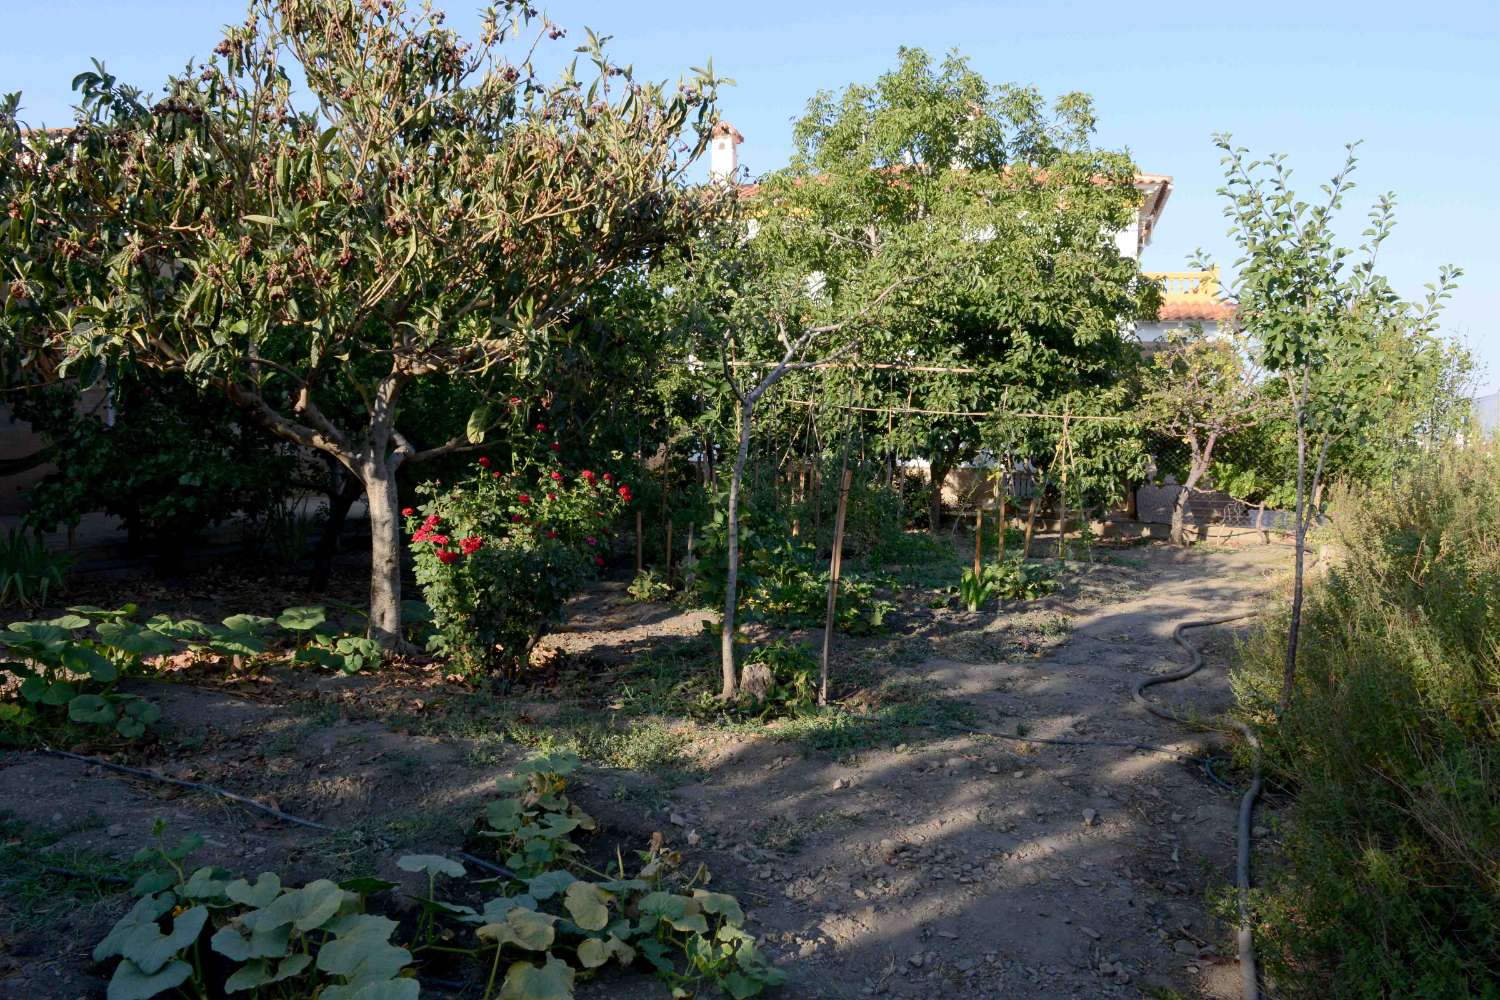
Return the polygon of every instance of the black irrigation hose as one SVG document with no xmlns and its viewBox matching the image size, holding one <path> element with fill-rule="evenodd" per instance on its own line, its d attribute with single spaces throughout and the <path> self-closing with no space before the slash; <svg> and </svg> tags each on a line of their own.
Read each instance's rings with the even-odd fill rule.
<svg viewBox="0 0 1500 1000">
<path fill-rule="evenodd" d="M 118 764 L 102 758 L 58 750 L 43 746 L 39 752 L 58 757 L 94 765 L 119 772 L 160 782 L 211 793 L 260 811 L 280 820 L 329 833 L 339 832 L 336 828 L 292 815 L 244 796 L 205 783 L 173 778 L 155 771 Z"/>
<path fill-rule="evenodd" d="M 1238 818 L 1236 876 L 1239 923 L 1237 938 L 1243 1000 L 1258 1000 L 1259 993 L 1249 901 L 1250 879 L 1251 823 L 1254 807 L 1262 789 L 1261 752 L 1259 741 L 1251 729 L 1243 723 L 1232 719 L 1228 722 L 1243 736 L 1252 749 L 1252 780 L 1240 803 Z M 1181 681 L 1197 673 L 1205 664 L 1203 653 L 1184 638 L 1184 630 L 1230 623 L 1251 617 L 1248 613 L 1223 618 L 1182 622 L 1174 630 L 1172 639 L 1190 655 L 1190 664 L 1182 670 L 1144 679 L 1134 687 L 1133 699 L 1158 718 L 1192 726 L 1191 721 L 1154 705 L 1143 695 L 1146 689 L 1156 685 Z"/>
</svg>

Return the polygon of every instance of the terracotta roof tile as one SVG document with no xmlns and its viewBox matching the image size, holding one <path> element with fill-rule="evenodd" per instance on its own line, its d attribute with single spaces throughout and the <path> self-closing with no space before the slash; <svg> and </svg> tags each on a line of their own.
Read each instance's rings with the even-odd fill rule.
<svg viewBox="0 0 1500 1000">
<path fill-rule="evenodd" d="M 1201 301 L 1170 301 L 1163 304 L 1158 313 L 1158 321 L 1181 321 L 1224 322 L 1233 318 L 1236 313 L 1236 306 L 1231 303 L 1206 298 Z"/>
</svg>

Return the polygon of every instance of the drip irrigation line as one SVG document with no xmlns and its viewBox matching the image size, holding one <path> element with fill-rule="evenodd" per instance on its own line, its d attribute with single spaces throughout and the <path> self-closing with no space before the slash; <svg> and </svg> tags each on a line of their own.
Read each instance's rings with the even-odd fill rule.
<svg viewBox="0 0 1500 1000">
<path fill-rule="evenodd" d="M 1228 723 L 1241 734 L 1252 749 L 1252 780 L 1240 801 L 1237 829 L 1236 881 L 1239 924 L 1237 935 L 1238 954 L 1241 976 L 1241 993 L 1243 1000 L 1258 1000 L 1259 992 L 1249 899 L 1250 885 L 1251 822 L 1255 804 L 1262 790 L 1261 746 L 1253 731 L 1243 722 L 1231 719 Z M 1251 614 L 1240 614 L 1221 618 L 1180 622 L 1173 631 L 1172 639 L 1190 655 L 1188 667 L 1171 673 L 1144 679 L 1133 690 L 1133 699 L 1153 715 L 1164 720 L 1190 726 L 1197 725 L 1190 720 L 1150 702 L 1143 694 L 1148 687 L 1181 681 L 1197 673 L 1206 663 L 1201 650 L 1187 641 L 1183 634 L 1186 630 L 1224 624 L 1249 618 Z"/>
<path fill-rule="evenodd" d="M 181 787 L 204 791 L 241 804 L 264 813 L 282 821 L 330 833 L 340 832 L 336 828 L 290 814 L 247 797 L 205 783 L 170 777 L 155 771 L 118 764 L 99 757 L 77 754 L 44 746 L 40 752 L 54 756 L 94 765 L 114 771 Z"/>
<path fill-rule="evenodd" d="M 45 873 L 78 880 L 114 885 L 125 885 L 130 884 L 131 880 L 122 876 L 103 874 L 92 874 L 59 866 L 45 865 L 42 869 Z"/>
<path fill-rule="evenodd" d="M 518 881 L 524 881 L 507 868 L 493 863 L 466 852 L 460 851 L 455 853 L 460 860 L 464 861 L 492 874 Z"/>
</svg>

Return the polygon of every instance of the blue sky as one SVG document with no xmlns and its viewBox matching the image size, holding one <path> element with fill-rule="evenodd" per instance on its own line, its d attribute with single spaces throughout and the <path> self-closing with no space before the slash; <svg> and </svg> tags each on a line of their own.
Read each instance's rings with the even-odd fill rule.
<svg viewBox="0 0 1500 1000">
<path fill-rule="evenodd" d="M 1199 245 L 1227 265 L 1233 259 L 1216 190 L 1222 175 L 1211 135 L 1226 130 L 1255 152 L 1287 152 L 1308 195 L 1339 165 L 1346 140 L 1364 140 L 1346 236 L 1356 242 L 1367 204 L 1379 191 L 1396 191 L 1400 223 L 1382 258 L 1383 269 L 1404 293 L 1415 296 L 1443 263 L 1457 263 L 1467 272 L 1446 319 L 1488 366 L 1480 388 L 1500 388 L 1500 89 L 1500 4 L 1490 0 L 1430 0 L 1422 5 L 1381 0 L 1264 0 L 1253 5 L 1168 2 L 1129 5 L 1109 0 L 969 2 L 872 0 L 608 3 L 603 0 L 556 0 L 541 5 L 554 19 L 575 30 L 585 24 L 613 36 L 612 51 L 646 76 L 673 77 L 711 56 L 717 71 L 738 81 L 723 97 L 724 114 L 746 137 L 740 159 L 754 174 L 783 165 L 790 150 L 790 123 L 814 91 L 872 79 L 893 64 L 898 45 L 922 46 L 937 54 L 957 46 L 990 80 L 1035 84 L 1049 94 L 1083 89 L 1098 102 L 1101 143 L 1130 149 L 1143 170 L 1173 175 L 1176 188 L 1143 264 L 1150 269 L 1177 269 Z M 65 124 L 69 117 L 71 77 L 97 55 L 121 78 L 150 87 L 217 42 L 219 25 L 244 17 L 241 0 L 2 0 L 5 30 L 0 37 L 0 91 L 22 90 L 30 124 Z M 440 0 L 460 27 L 473 21 L 471 0 Z"/>
</svg>

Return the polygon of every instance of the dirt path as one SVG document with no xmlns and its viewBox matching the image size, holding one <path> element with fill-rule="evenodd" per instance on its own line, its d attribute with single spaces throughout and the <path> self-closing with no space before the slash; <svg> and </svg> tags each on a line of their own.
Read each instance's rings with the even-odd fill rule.
<svg viewBox="0 0 1500 1000">
<path fill-rule="evenodd" d="M 864 753 L 854 762 L 790 758 L 775 745 L 746 739 L 724 747 L 710 778 L 678 790 L 678 814 L 717 847 L 745 860 L 764 902 L 758 914 L 783 947 L 799 957 L 794 966 L 803 996 L 1133 997 L 1169 990 L 1212 996 L 1232 995 L 1235 973 L 1226 931 L 1206 915 L 1205 896 L 1232 878 L 1234 793 L 1211 780 L 1200 764 L 1165 754 L 1114 747 L 1033 744 L 999 738 L 1019 733 L 1051 740 L 1141 742 L 1196 756 L 1211 741 L 1178 732 L 1129 703 L 1130 689 L 1142 676 L 1175 668 L 1170 632 L 1179 621 L 1255 610 L 1280 555 L 1266 550 L 1181 554 L 1159 549 L 1149 553 L 1143 590 L 1103 583 L 1104 593 L 1054 604 L 1072 615 L 1069 637 L 1042 659 L 978 663 L 934 658 L 916 670 L 972 710 L 971 732 L 911 749 Z M 1231 699 L 1222 669 L 1210 669 L 1167 695 L 1212 712 Z"/>
<path fill-rule="evenodd" d="M 659 830 L 713 870 L 717 884 L 738 893 L 792 976 L 785 997 L 1122 997 L 1230 994 L 1235 976 L 1227 930 L 1209 917 L 1206 898 L 1230 879 L 1235 794 L 1214 781 L 1197 759 L 1095 743 L 1146 744 L 1197 758 L 1214 740 L 1173 730 L 1128 702 L 1135 681 L 1179 663 L 1169 635 L 1178 621 L 1256 609 L 1284 559 L 1281 550 L 1193 551 L 1132 549 L 1115 564 L 1081 567 L 1065 594 L 991 615 L 910 614 L 879 647 L 849 642 L 844 665 L 924 692 L 939 709 L 935 723 L 893 748 L 851 737 L 850 751 L 809 750 L 777 730 L 758 735 L 683 724 L 697 764 L 687 780 L 590 767 L 578 798 L 628 845 Z M 290 706 L 182 684 L 161 687 L 170 757 L 146 762 L 175 775 L 218 783 L 344 829 L 335 838 L 279 825 L 209 798 L 128 780 L 75 763 L 25 753 L 0 757 L 0 806 L 22 828 L 50 831 L 51 851 L 97 858 L 128 858 L 158 816 L 208 837 L 203 859 L 240 871 L 278 870 L 293 881 L 338 871 L 400 876 L 391 861 L 402 849 L 441 852 L 458 848 L 499 772 L 525 752 L 510 743 L 413 735 L 410 725 L 371 708 L 370 679 L 324 682 L 321 701 Z M 86 953 L 125 906 L 123 895 L 106 895 L 19 920 L 13 900 L 0 901 L 0 998 L 102 997 Z M 632 656 L 664 637 L 695 635 L 703 615 L 637 607 L 620 621 L 599 610 L 608 600 L 584 608 L 560 643 L 571 652 L 624 645 Z M 1211 712 L 1229 701 L 1218 630 L 1198 637 L 1210 647 L 1210 670 L 1166 694 Z M 578 996 L 617 1000 L 665 995 L 656 983 L 615 980 L 586 985 Z M 414 688 L 394 699 L 410 711 L 465 695 Z"/>
</svg>

